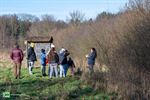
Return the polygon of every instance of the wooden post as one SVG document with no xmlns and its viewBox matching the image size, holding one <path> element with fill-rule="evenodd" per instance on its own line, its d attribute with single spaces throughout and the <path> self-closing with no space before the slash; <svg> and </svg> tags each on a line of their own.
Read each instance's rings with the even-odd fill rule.
<svg viewBox="0 0 150 100">
<path fill-rule="evenodd" d="M 51 35 L 50 42 L 50 47 L 51 49 L 51 45 L 53 42 L 53 37 Z"/>
<path fill-rule="evenodd" d="M 27 40 L 26 49 L 26 58 L 28 57 L 28 42 Z M 27 65 L 26 65 L 28 69 L 28 60 L 29 59 L 26 59 L 26 63 Z"/>
</svg>

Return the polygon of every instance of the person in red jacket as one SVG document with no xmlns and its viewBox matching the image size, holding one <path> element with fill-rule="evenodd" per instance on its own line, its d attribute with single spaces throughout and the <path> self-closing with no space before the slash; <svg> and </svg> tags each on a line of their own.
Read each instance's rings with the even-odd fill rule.
<svg viewBox="0 0 150 100">
<path fill-rule="evenodd" d="M 19 78 L 20 78 L 21 70 L 21 65 L 23 60 L 23 56 L 24 56 L 22 51 L 23 50 L 19 49 L 19 45 L 15 44 L 14 46 L 14 50 L 13 48 L 10 55 L 10 57 L 13 61 L 14 65 L 14 74 L 16 79 Z"/>
</svg>

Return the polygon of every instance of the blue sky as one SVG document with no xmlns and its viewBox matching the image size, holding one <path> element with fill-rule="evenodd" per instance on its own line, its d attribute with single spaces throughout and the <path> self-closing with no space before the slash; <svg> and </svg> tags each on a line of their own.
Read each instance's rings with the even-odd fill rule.
<svg viewBox="0 0 150 100">
<path fill-rule="evenodd" d="M 5 14 L 20 14 L 25 13 L 35 15 L 39 17 L 41 16 L 39 15 L 48 14 L 52 15 L 57 19 L 67 20 L 66 19 L 68 15 L 69 17 L 69 12 L 76 11 L 74 10 L 78 10 L 85 14 L 85 18 L 95 18 L 97 14 L 101 13 L 102 11 L 106 11 L 110 12 L 115 13 L 119 11 L 124 7 L 125 3 L 127 3 L 128 0 L 0 0 L 0 15 Z"/>
</svg>

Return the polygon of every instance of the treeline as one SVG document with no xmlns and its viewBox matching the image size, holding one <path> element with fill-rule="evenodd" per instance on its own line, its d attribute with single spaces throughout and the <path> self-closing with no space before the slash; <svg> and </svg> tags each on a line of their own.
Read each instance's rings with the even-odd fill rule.
<svg viewBox="0 0 150 100">
<path fill-rule="evenodd" d="M 93 88 L 98 89 L 103 89 L 110 92 L 115 91 L 117 97 L 114 99 L 125 100 L 150 100 L 150 84 L 149 86 L 150 80 L 150 45 L 150 4 L 149 0 L 130 0 L 129 2 L 123 10 L 116 14 L 104 12 L 98 15 L 97 15 L 96 19 L 84 20 L 84 14 L 78 11 L 71 12 L 67 22 L 61 21 L 56 20 L 53 16 L 45 15 L 40 19 L 34 16 L 28 17 L 19 17 L 18 15 L 0 16 L 0 33 L 1 37 L 0 42 L 4 47 L 10 47 L 13 41 L 23 41 L 22 37 L 23 38 L 27 36 L 53 36 L 56 47 L 60 47 L 64 46 L 65 48 L 69 49 L 78 67 L 84 71 L 86 68 L 85 60 L 85 55 L 91 47 L 96 47 L 98 54 L 96 68 L 97 72 L 95 73 L 93 77 L 86 74 L 84 74 L 82 78 L 89 84 L 92 84 Z M 99 72 L 103 66 L 107 67 L 109 70 L 107 74 Z"/>
<path fill-rule="evenodd" d="M 32 15 L 26 14 L 17 14 L 19 15 L 13 14 L 15 15 L 4 15 L 0 16 L 0 37 L 1 37 L 0 41 L 1 49 L 4 48 L 8 48 L 13 46 L 13 44 L 17 42 L 21 44 L 19 45 L 23 45 L 23 41 L 25 37 L 32 35 L 38 35 L 42 34 L 43 35 L 47 34 L 56 28 L 57 29 L 65 28 L 68 25 L 63 21 L 56 21 L 52 16 L 48 15 L 43 15 L 41 20 L 37 17 Z"/>
<path fill-rule="evenodd" d="M 53 35 L 57 32 L 63 29 L 66 29 L 70 27 L 70 26 L 74 27 L 78 26 L 82 24 L 87 24 L 92 22 L 93 20 L 94 19 L 87 20 L 84 18 L 84 14 L 79 11 L 74 11 L 70 13 L 69 12 L 69 16 L 66 21 L 60 20 L 56 20 L 54 16 L 50 15 L 42 15 L 41 18 L 39 18 L 33 15 L 27 14 L 21 14 L 5 15 L 1 15 L 0 18 L 0 34 L 1 40 L 0 38 L 1 49 L 6 48 L 12 47 L 14 43 L 18 42 L 19 43 L 23 46 L 23 40 L 28 36 L 49 36 Z M 95 20 L 95 21 L 100 19 L 105 16 L 109 16 L 110 17 L 115 15 L 113 14 L 104 12 L 100 14 L 99 14 Z"/>
</svg>

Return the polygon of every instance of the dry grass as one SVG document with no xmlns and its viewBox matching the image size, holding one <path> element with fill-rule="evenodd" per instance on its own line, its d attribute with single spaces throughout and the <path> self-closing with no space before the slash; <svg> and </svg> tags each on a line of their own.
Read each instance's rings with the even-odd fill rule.
<svg viewBox="0 0 150 100">
<path fill-rule="evenodd" d="M 85 22 L 78 25 L 74 25 L 68 24 L 68 26 L 60 30 L 54 29 L 52 33 L 50 30 L 44 32 L 49 33 L 54 37 L 54 43 L 57 49 L 61 48 L 62 46 L 68 49 L 71 54 L 70 56 L 74 59 L 76 64 L 77 68 L 80 68 L 83 72 L 86 71 L 86 60 L 85 56 L 89 51 L 91 47 L 95 47 L 98 53 L 98 55 L 95 67 L 96 72 L 91 76 L 87 75 L 87 73 L 83 74 L 82 78 L 90 84 L 96 89 L 103 89 L 107 91 L 116 91 L 120 97 L 116 99 L 125 100 L 150 100 L 150 77 L 149 79 L 150 71 L 150 31 L 150 14 L 149 3 L 146 3 L 147 0 L 131 0 L 126 10 L 117 14 L 113 16 L 107 15 L 100 19 L 95 20 L 91 22 Z M 35 35 L 32 32 L 40 31 L 40 28 L 36 29 L 36 26 L 33 26 L 31 31 L 32 35 Z M 3 61 L 7 60 L 6 55 L 2 56 Z M 39 25 L 37 24 L 41 24 L 36 22 L 37 26 L 38 27 L 44 24 Z M 46 25 L 42 27 L 47 27 Z M 41 30 L 43 32 L 45 30 Z"/>
<path fill-rule="evenodd" d="M 13 67 L 13 62 L 10 57 L 10 51 L 6 50 L 4 51 L 0 51 L 0 67 L 5 67 L 10 68 L 8 67 Z M 24 57 L 24 59 L 22 63 L 22 67 L 26 67 L 26 57 Z"/>
</svg>

